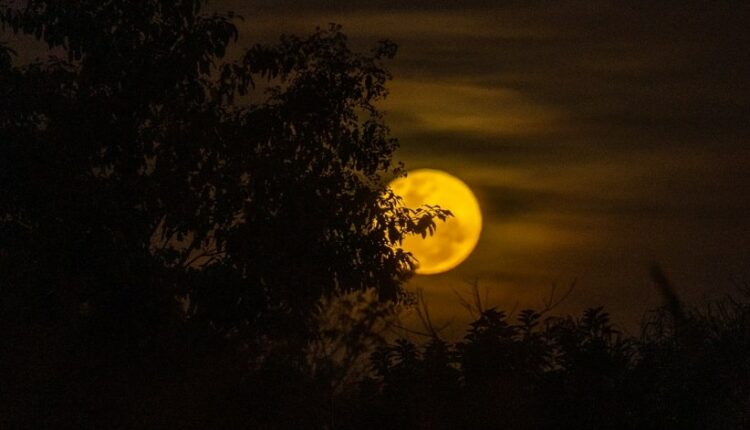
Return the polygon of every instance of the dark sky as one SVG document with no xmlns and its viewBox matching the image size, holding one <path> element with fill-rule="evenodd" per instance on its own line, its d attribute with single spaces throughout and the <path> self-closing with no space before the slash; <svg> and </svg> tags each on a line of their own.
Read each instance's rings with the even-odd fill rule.
<svg viewBox="0 0 750 430">
<path fill-rule="evenodd" d="M 456 331 L 461 329 L 465 313 L 455 300 L 454 290 L 466 291 L 466 281 L 478 279 L 492 304 L 508 309 L 539 304 L 554 282 L 562 287 L 577 279 L 576 291 L 560 310 L 574 310 L 604 304 L 625 326 L 634 327 L 644 312 L 660 302 L 647 277 L 650 261 L 661 263 L 685 300 L 696 303 L 732 291 L 735 284 L 750 286 L 750 172 L 750 2 L 566 1 L 478 1 L 474 0 L 368 1 L 223 0 L 212 3 L 219 10 L 231 9 L 243 15 L 241 44 L 275 40 L 281 33 L 306 34 L 333 21 L 342 25 L 356 47 L 366 49 L 379 39 L 390 38 L 400 45 L 399 55 L 389 66 L 395 77 L 385 109 L 394 135 L 402 142 L 398 157 L 411 169 L 427 167 L 446 170 L 464 180 L 477 193 L 486 220 L 476 252 L 460 267 L 443 275 L 415 277 L 410 286 L 423 288 L 437 320 L 456 319 Z"/>
<path fill-rule="evenodd" d="M 271 39 L 281 32 L 304 34 L 333 21 L 340 24 L 358 47 L 384 37 L 398 42 L 401 51 L 390 67 L 395 76 L 386 108 L 388 121 L 403 146 L 398 155 L 409 168 L 436 167 L 460 177 L 477 192 L 485 217 L 485 228 L 475 253 L 460 267 L 444 275 L 415 277 L 410 286 L 423 288 L 438 320 L 455 318 L 459 330 L 464 314 L 452 291 L 466 291 L 465 281 L 477 279 L 492 303 L 507 308 L 537 305 L 555 282 L 562 287 L 577 279 L 577 289 L 561 310 L 577 310 L 586 306 L 604 305 L 627 326 L 634 327 L 644 312 L 660 302 L 648 279 L 649 263 L 658 261 L 670 275 L 685 300 L 696 303 L 732 291 L 734 284 L 750 283 L 750 172 L 750 2 L 552 1 L 303 1 L 223 2 L 246 17 L 243 40 Z"/>
</svg>

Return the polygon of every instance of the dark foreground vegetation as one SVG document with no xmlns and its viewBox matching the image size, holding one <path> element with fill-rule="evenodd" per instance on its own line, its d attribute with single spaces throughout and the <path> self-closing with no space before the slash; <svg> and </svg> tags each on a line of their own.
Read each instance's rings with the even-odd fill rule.
<svg viewBox="0 0 750 430">
<path fill-rule="evenodd" d="M 545 429 L 573 428 L 600 429 L 738 429 L 750 426 L 750 305 L 730 301 L 703 312 L 694 311 L 678 322 L 667 310 L 654 311 L 639 337 L 622 336 L 615 328 L 602 308 L 586 310 L 580 317 L 555 317 L 542 319 L 537 312 L 526 310 L 511 318 L 494 309 L 487 310 L 473 323 L 462 341 L 453 343 L 435 339 L 420 347 L 405 341 L 379 348 L 372 356 L 372 365 L 376 376 L 363 381 L 356 396 L 357 408 L 350 419 L 357 423 L 353 428 L 433 428 L 475 429 L 480 428 Z"/>
<path fill-rule="evenodd" d="M 663 275 L 653 275 L 666 300 L 664 309 L 654 312 L 638 337 L 620 335 L 601 308 L 562 319 L 526 310 L 510 317 L 495 309 L 484 309 L 460 342 L 444 341 L 435 333 L 425 340 L 385 342 L 383 336 L 399 309 L 414 305 L 402 286 L 415 264 L 398 246 L 405 234 L 429 234 L 450 212 L 437 207 L 407 208 L 383 184 L 403 170 L 391 161 L 397 142 L 391 138 L 375 103 L 385 97 L 388 74 L 381 63 L 395 54 L 395 45 L 385 41 L 367 54 L 353 53 L 337 26 L 303 38 L 286 36 L 277 45 L 255 45 L 231 59 L 224 56 L 237 35 L 234 15 L 205 14 L 203 1 L 0 0 L 0 25 L 13 44 L 0 46 L 0 341 L 0 428 L 173 428 L 328 429 L 643 428 L 648 429 L 747 428 L 750 393 L 750 303 L 731 300 L 700 312 L 683 310 Z M 28 39 L 50 48 L 44 59 L 19 65 L 11 48 L 28 49 Z"/>
</svg>

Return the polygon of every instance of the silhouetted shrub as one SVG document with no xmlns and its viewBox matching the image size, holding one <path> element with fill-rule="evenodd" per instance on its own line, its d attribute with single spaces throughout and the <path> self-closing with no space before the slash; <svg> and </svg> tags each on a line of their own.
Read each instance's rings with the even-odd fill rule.
<svg viewBox="0 0 750 430">
<path fill-rule="evenodd" d="M 499 428 L 537 429 L 628 429 L 745 428 L 750 422 L 750 372 L 748 303 L 729 301 L 709 306 L 708 312 L 693 311 L 684 316 L 683 328 L 678 329 L 668 307 L 653 313 L 656 317 L 645 324 L 643 335 L 637 338 L 623 335 L 615 328 L 602 308 L 588 309 L 579 317 L 542 317 L 537 311 L 525 310 L 513 321 L 496 309 L 485 310 L 470 326 L 464 340 L 454 343 L 434 339 L 420 347 L 404 339 L 380 348 L 371 356 L 375 381 L 369 381 L 365 400 L 379 413 L 379 428 L 450 428 L 454 429 Z"/>
</svg>

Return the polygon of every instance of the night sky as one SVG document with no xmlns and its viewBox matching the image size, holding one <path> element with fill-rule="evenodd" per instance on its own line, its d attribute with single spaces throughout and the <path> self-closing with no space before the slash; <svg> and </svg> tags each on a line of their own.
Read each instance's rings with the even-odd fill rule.
<svg viewBox="0 0 750 430">
<path fill-rule="evenodd" d="M 340 23 L 356 49 L 364 50 L 385 37 L 399 43 L 399 56 L 388 65 L 394 76 L 388 101 L 382 105 L 393 134 L 402 144 L 397 156 L 409 169 L 426 168 L 442 169 L 462 179 L 477 193 L 484 216 L 484 230 L 474 254 L 455 270 L 439 275 L 414 277 L 409 288 L 423 288 L 436 321 L 455 319 L 455 330 L 462 331 L 465 314 L 454 293 L 468 291 L 467 281 L 478 280 L 490 303 L 509 310 L 538 305 L 556 283 L 560 291 L 575 280 L 575 292 L 558 310 L 565 312 L 603 304 L 626 327 L 635 327 L 645 311 L 660 304 L 649 279 L 648 268 L 653 261 L 662 265 L 685 301 L 697 304 L 750 285 L 750 172 L 750 2 L 552 1 L 349 1 L 225 0 L 212 3 L 217 10 L 233 10 L 246 18 L 240 24 L 240 46 L 276 40 L 281 33 L 305 35 L 332 22 Z"/>
<path fill-rule="evenodd" d="M 464 311 L 456 302 L 454 291 L 467 291 L 467 281 L 479 280 L 491 303 L 507 309 L 538 305 L 555 282 L 562 289 L 576 280 L 576 290 L 559 310 L 605 305 L 625 326 L 637 324 L 644 312 L 660 303 L 647 274 L 650 262 L 659 262 L 672 279 L 683 299 L 694 304 L 750 283 L 747 267 L 750 255 L 750 102 L 750 3 L 745 2 L 555 1 L 405 1 L 306 2 L 269 0 L 218 3 L 245 16 L 241 43 L 273 39 L 281 33 L 306 34 L 330 22 L 341 23 L 355 46 L 362 49 L 386 37 L 400 44 L 399 55 L 389 66 L 394 76 L 389 101 L 383 105 L 394 136 L 402 143 L 397 156 L 410 169 L 426 167 L 445 170 L 464 180 L 478 194 L 486 222 L 477 250 L 462 266 L 442 275 L 414 277 L 409 286 L 423 288 L 436 320 L 463 319 Z"/>
</svg>

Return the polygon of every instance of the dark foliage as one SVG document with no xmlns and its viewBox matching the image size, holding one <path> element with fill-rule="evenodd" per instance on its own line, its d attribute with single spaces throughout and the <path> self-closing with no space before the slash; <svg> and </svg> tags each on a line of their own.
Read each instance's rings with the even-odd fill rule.
<svg viewBox="0 0 750 430">
<path fill-rule="evenodd" d="M 176 427 L 249 414 L 248 409 L 269 410 L 268 405 L 235 403 L 260 386 L 267 401 L 280 401 L 266 383 L 247 382 L 291 378 L 314 329 L 311 316 L 321 297 L 374 287 L 381 301 L 402 300 L 401 284 L 413 267 L 413 258 L 396 247 L 403 236 L 434 229 L 434 220 L 450 215 L 439 208 L 407 209 L 384 185 L 383 176 L 403 173 L 390 162 L 396 146 L 373 103 L 386 96 L 384 61 L 395 54 L 395 45 L 385 41 L 364 56 L 351 51 L 337 26 L 305 38 L 284 37 L 278 45 L 250 47 L 238 60 L 223 60 L 229 44 L 238 38 L 233 15 L 205 15 L 201 0 L 83 1 L 0 1 L 0 23 L 3 29 L 45 41 L 54 57 L 18 67 L 9 48 L 0 45 L 0 261 L 3 392 L 1 417 L 43 426 L 138 427 L 159 417 Z M 219 413 L 218 407 L 234 410 L 232 414 Z M 254 90 L 261 80 L 265 91 Z"/>
<path fill-rule="evenodd" d="M 364 429 L 373 428 L 477 429 L 492 428 L 531 429 L 742 429 L 750 424 L 750 302 L 730 301 L 710 306 L 707 312 L 673 313 L 666 307 L 652 314 L 642 336 L 630 337 L 620 334 L 601 308 L 586 310 L 580 318 L 542 317 L 534 311 L 523 311 L 514 320 L 494 309 L 486 310 L 471 326 L 462 342 L 451 343 L 435 338 L 422 347 L 404 339 L 380 348 L 372 356 L 374 376 L 363 383 L 359 390 L 362 404 L 352 414 L 350 428 Z M 679 332 L 679 317 L 691 328 L 686 332 Z"/>
</svg>

